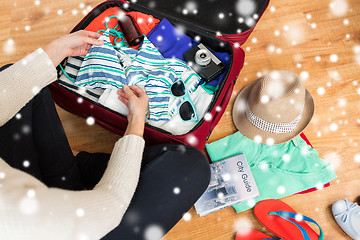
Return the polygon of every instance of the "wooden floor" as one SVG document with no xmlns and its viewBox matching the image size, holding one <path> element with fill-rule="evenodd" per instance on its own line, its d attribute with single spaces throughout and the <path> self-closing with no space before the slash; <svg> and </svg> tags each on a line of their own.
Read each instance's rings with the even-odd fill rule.
<svg viewBox="0 0 360 240">
<path fill-rule="evenodd" d="M 338 178 L 331 183 L 331 187 L 304 195 L 290 196 L 282 199 L 297 211 L 314 219 L 321 225 L 325 233 L 326 239 L 348 239 L 333 219 L 331 212 L 331 205 L 335 200 L 347 198 L 352 202 L 360 196 L 360 29 L 360 0 L 304 0 L 300 1 L 286 0 L 271 0 L 270 5 L 247 42 L 243 47 L 246 51 L 246 63 L 238 78 L 232 98 L 226 112 L 210 137 L 209 143 L 236 132 L 231 117 L 231 106 L 236 95 L 243 87 L 271 70 L 278 69 L 286 69 L 294 71 L 306 79 L 305 85 L 315 100 L 315 114 L 311 123 L 305 133 L 322 158 L 330 161 L 334 164 Z M 61 1 L 49 0 L 15 0 L 11 1 L 2 1 L 0 11 L 0 65 L 16 61 L 50 41 L 70 31 L 82 18 L 87 10 L 99 4 L 100 0 L 65 0 Z M 166 235 L 165 240 L 186 239 L 217 239 L 222 240 L 233 239 L 237 228 L 250 227 L 270 234 L 256 220 L 251 210 L 238 214 L 230 207 L 201 218 L 197 216 L 193 208 L 189 211 L 191 221 L 182 220 Z M 73 149 L 79 150 L 111 152 L 114 143 L 119 137 L 97 126 L 87 126 L 84 120 L 58 108 L 60 116 Z"/>
</svg>

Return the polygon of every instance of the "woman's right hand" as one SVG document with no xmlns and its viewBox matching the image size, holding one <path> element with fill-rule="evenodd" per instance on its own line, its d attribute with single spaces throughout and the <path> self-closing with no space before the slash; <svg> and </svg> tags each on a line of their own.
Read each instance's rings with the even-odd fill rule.
<svg viewBox="0 0 360 240">
<path fill-rule="evenodd" d="M 123 102 L 127 106 L 129 110 L 129 114 L 127 116 L 128 121 L 128 125 L 126 131 L 124 135 L 134 134 L 142 137 L 144 129 L 145 121 L 145 117 L 148 106 L 148 97 L 146 93 L 139 87 L 135 85 L 130 86 L 124 85 L 122 89 L 118 90 L 119 100 Z"/>
</svg>

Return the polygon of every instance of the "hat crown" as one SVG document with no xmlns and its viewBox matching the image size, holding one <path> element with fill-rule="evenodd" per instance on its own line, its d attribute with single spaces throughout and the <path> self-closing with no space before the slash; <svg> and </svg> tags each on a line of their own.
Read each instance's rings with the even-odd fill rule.
<svg viewBox="0 0 360 240">
<path fill-rule="evenodd" d="M 299 78 L 298 75 L 290 71 L 284 70 L 280 70 L 278 71 L 274 71 L 264 76 L 257 81 L 251 91 L 247 102 L 250 109 L 256 116 L 266 121 L 274 123 L 283 123 L 290 122 L 297 118 L 302 112 L 305 101 L 305 88 L 302 82 Z"/>
</svg>

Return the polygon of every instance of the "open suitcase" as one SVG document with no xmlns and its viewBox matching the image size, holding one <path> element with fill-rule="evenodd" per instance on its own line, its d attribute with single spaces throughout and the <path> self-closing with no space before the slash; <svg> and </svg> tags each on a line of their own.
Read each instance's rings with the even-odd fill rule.
<svg viewBox="0 0 360 240">
<path fill-rule="evenodd" d="M 107 9 L 114 7 L 119 7 L 126 11 L 136 11 L 151 15 L 160 20 L 165 18 L 174 25 L 181 25 L 184 33 L 193 39 L 199 35 L 202 43 L 219 52 L 227 52 L 230 56 L 230 63 L 226 73 L 214 95 L 213 99 L 206 112 L 205 117 L 201 118 L 191 130 L 181 135 L 174 135 L 164 130 L 146 124 L 144 138 L 149 145 L 164 143 L 178 142 L 193 146 L 202 150 L 209 136 L 223 114 L 229 101 L 239 73 L 243 66 L 245 54 L 241 46 L 249 36 L 268 5 L 269 0 L 240 0 L 232 1 L 206 0 L 185 2 L 173 0 L 136 0 L 129 2 L 119 1 L 106 1 L 94 8 L 71 32 L 83 29 L 90 24 L 92 20 Z M 123 135 L 127 125 L 127 117 L 85 97 L 80 105 L 78 101 L 80 94 L 55 82 L 49 86 L 54 99 L 59 106 L 75 114 L 85 118 L 92 116 L 97 124 L 119 135 Z M 193 7 L 193 14 L 188 14 L 183 6 Z M 58 67 L 60 76 L 61 71 Z"/>
</svg>

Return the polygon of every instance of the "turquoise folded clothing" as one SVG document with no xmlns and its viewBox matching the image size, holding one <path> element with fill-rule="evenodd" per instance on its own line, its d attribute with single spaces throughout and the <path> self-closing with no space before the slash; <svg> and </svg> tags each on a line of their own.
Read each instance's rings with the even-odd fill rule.
<svg viewBox="0 0 360 240">
<path fill-rule="evenodd" d="M 315 187 L 321 188 L 324 184 L 329 182 L 336 178 L 335 172 L 331 164 L 319 158 L 317 151 L 311 147 L 299 136 L 290 141 L 283 144 L 273 145 L 260 144 L 246 137 L 239 132 L 237 132 L 231 135 L 207 145 L 206 148 L 212 161 L 218 161 L 240 153 L 244 153 L 248 162 L 260 193 L 260 197 L 249 201 L 239 203 L 233 206 L 237 212 L 241 212 L 253 207 L 258 202 L 265 199 L 278 199 L 284 197 Z"/>
</svg>

